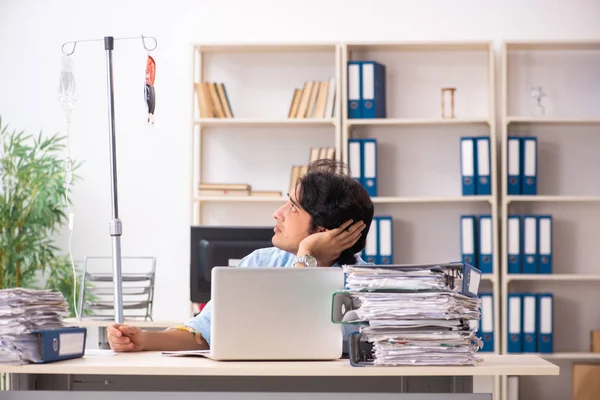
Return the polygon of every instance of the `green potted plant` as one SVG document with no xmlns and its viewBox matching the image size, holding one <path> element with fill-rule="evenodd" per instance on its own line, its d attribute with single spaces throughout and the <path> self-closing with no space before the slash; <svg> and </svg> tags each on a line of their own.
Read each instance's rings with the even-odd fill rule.
<svg viewBox="0 0 600 400">
<path fill-rule="evenodd" d="M 14 130 L 10 131 L 0 117 L 0 289 L 16 287 L 56 290 L 62 292 L 69 303 L 71 315 L 74 315 L 74 274 L 70 256 L 60 252 L 53 239 L 59 230 L 68 223 L 67 189 L 65 181 L 65 138 L 56 134 L 52 136 L 44 136 L 40 133 L 36 136 Z M 80 165 L 73 163 L 71 185 L 81 178 L 74 173 Z"/>
</svg>

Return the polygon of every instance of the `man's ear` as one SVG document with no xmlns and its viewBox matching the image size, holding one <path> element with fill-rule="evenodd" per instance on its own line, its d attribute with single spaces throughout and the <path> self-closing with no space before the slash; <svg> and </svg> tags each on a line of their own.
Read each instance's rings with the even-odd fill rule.
<svg viewBox="0 0 600 400">
<path fill-rule="evenodd" d="M 319 226 L 318 228 L 317 226 L 317 232 L 323 232 L 327 231 L 327 229 L 323 227 Z"/>
</svg>

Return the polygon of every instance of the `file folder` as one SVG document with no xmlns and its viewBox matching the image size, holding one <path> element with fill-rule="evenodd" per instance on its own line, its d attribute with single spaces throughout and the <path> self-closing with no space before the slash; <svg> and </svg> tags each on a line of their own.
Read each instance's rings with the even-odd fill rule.
<svg viewBox="0 0 600 400">
<path fill-rule="evenodd" d="M 493 273 L 493 231 L 491 215 L 481 215 L 479 218 L 479 259 L 476 267 L 483 273 L 487 273 L 489 274 Z"/>
<path fill-rule="evenodd" d="M 507 231 L 508 239 L 507 243 L 508 261 L 508 274 L 522 274 L 521 243 L 522 243 L 521 236 L 521 226 L 522 224 L 520 215 L 509 215 L 507 219 Z"/>
<path fill-rule="evenodd" d="M 553 353 L 553 334 L 554 318 L 553 295 L 552 293 L 540 293 L 538 296 L 539 324 L 538 329 L 538 351 L 541 353 Z"/>
<path fill-rule="evenodd" d="M 507 142 L 507 172 L 508 176 L 507 193 L 509 195 L 518 195 L 522 194 L 521 191 L 521 141 L 519 137 L 508 137 Z"/>
<path fill-rule="evenodd" d="M 363 156 L 362 143 L 361 139 L 348 139 L 348 160 L 351 177 L 355 179 L 359 183 L 363 185 L 362 173 L 363 169 Z"/>
<path fill-rule="evenodd" d="M 537 295 L 528 293 L 523 295 L 523 352 L 529 353 L 533 353 L 537 352 L 537 334 L 536 330 L 537 324 L 537 318 L 536 314 L 537 304 Z"/>
<path fill-rule="evenodd" d="M 377 216 L 378 234 L 378 255 L 376 259 L 378 264 L 383 265 L 388 265 L 393 263 L 393 231 L 392 216 Z"/>
<path fill-rule="evenodd" d="M 521 294 L 515 293 L 508 293 L 508 332 L 507 349 L 509 353 L 519 353 L 523 352 L 522 315 L 522 298 Z"/>
<path fill-rule="evenodd" d="M 348 101 L 347 108 L 348 118 L 362 118 L 361 97 L 361 62 L 357 61 L 349 61 L 347 67 L 347 75 Z"/>
<path fill-rule="evenodd" d="M 376 197 L 378 192 L 377 179 L 377 141 L 373 138 L 361 139 L 362 145 L 363 169 L 362 173 L 363 185 L 371 197 Z"/>
<path fill-rule="evenodd" d="M 484 346 L 478 351 L 483 352 L 494 352 L 494 318 L 493 295 L 492 293 L 479 294 L 481 301 L 481 315 L 479 329 L 480 336 Z"/>
<path fill-rule="evenodd" d="M 465 215 L 461 217 L 460 235 L 461 239 L 461 250 L 462 262 L 470 265 L 478 269 L 478 264 L 476 258 L 476 234 L 475 215 Z"/>
<path fill-rule="evenodd" d="M 374 61 L 361 61 L 362 71 L 361 81 L 362 83 L 361 102 L 360 100 L 361 108 L 362 118 L 386 118 L 386 70 L 384 65 Z"/>
<path fill-rule="evenodd" d="M 491 176 L 490 171 L 491 167 L 490 156 L 490 137 L 475 137 L 476 145 L 476 151 L 477 169 L 476 173 L 477 177 L 476 192 L 477 195 L 491 195 Z"/>
<path fill-rule="evenodd" d="M 474 139 L 471 137 L 461 137 L 461 149 L 460 153 L 461 161 L 462 195 L 476 195 L 476 183 L 475 185 L 476 177 L 475 171 L 476 159 L 476 153 Z"/>
<path fill-rule="evenodd" d="M 537 217 L 532 215 L 525 215 L 523 219 L 524 228 L 523 231 L 524 250 L 523 265 L 523 274 L 534 274 L 538 272 L 537 261 L 538 256 L 537 251 L 537 243 L 538 239 L 537 226 Z"/>
<path fill-rule="evenodd" d="M 378 281 L 374 292 L 381 291 L 398 290 L 407 292 L 432 291 L 436 292 L 451 291 L 465 296 L 474 298 L 478 297 L 482 272 L 468 264 L 460 262 L 453 263 L 384 265 L 375 265 L 363 264 L 342 266 L 346 275 L 360 275 L 360 281 L 345 286 L 350 290 L 372 289 L 372 284 L 374 280 Z M 402 277 L 398 282 L 396 278 L 400 275 L 416 281 L 408 282 Z M 431 274 L 427 274 L 427 278 L 423 278 L 422 272 L 431 270 Z"/>
<path fill-rule="evenodd" d="M 374 217 L 371 223 L 369 230 L 367 234 L 365 247 L 362 252 L 362 257 L 365 262 L 369 263 L 376 264 L 378 259 L 378 244 L 379 240 L 378 237 L 378 233 L 379 229 L 377 221 L 377 217 Z"/>
<path fill-rule="evenodd" d="M 552 221 L 552 216 L 548 215 L 538 216 L 538 273 L 545 274 L 551 274 L 552 272 Z"/>
<path fill-rule="evenodd" d="M 32 331 L 33 334 L 38 336 L 40 355 L 40 360 L 35 363 L 46 363 L 63 360 L 82 357 L 85 352 L 87 329 L 83 327 L 64 327 L 66 328 L 44 329 Z"/>
<path fill-rule="evenodd" d="M 537 189 L 537 138 L 533 137 L 521 137 L 522 145 L 522 174 L 521 179 L 522 189 L 521 191 L 523 195 L 537 195 Z"/>
</svg>

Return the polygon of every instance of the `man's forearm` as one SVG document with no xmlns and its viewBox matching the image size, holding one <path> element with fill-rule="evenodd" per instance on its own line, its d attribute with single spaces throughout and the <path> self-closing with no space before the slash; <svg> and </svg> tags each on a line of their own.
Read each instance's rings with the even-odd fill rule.
<svg viewBox="0 0 600 400">
<path fill-rule="evenodd" d="M 198 343 L 194 334 L 189 332 L 177 329 L 170 329 L 163 331 L 144 331 L 144 344 L 143 349 L 146 351 L 168 351 L 191 350 L 208 350 L 210 345 L 202 338 L 201 343 Z"/>
</svg>

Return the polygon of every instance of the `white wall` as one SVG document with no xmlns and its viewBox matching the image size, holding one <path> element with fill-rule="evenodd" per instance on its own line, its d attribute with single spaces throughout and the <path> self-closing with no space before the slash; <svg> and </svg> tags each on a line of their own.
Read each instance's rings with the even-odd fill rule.
<svg viewBox="0 0 600 400">
<path fill-rule="evenodd" d="M 307 0 L 300 2 L 256 0 L 252 1 L 85 1 L 0 0 L 0 116 L 14 128 L 51 133 L 65 130 L 64 119 L 56 98 L 62 42 L 70 40 L 111 36 L 155 35 L 160 43 L 154 54 L 157 62 L 157 101 L 155 130 L 146 129 L 143 97 L 144 53 L 138 41 L 118 42 L 115 51 L 116 113 L 120 216 L 124 224 L 123 255 L 155 255 L 158 261 L 155 320 L 180 320 L 188 317 L 189 230 L 190 216 L 191 114 L 192 42 L 392 40 L 513 39 L 598 39 L 600 35 L 600 2 L 593 0 L 554 1 L 541 0 L 465 1 L 341 1 Z M 101 43 L 88 43 L 77 46 L 75 63 L 79 100 L 74 113 L 72 151 L 74 157 L 86 163 L 81 171 L 84 181 L 77 186 L 74 194 L 75 228 L 73 247 L 75 259 L 88 255 L 111 255 L 108 222 L 110 218 L 109 154 L 108 142 L 104 53 Z M 60 237 L 60 244 L 66 247 L 66 237 Z"/>
</svg>

